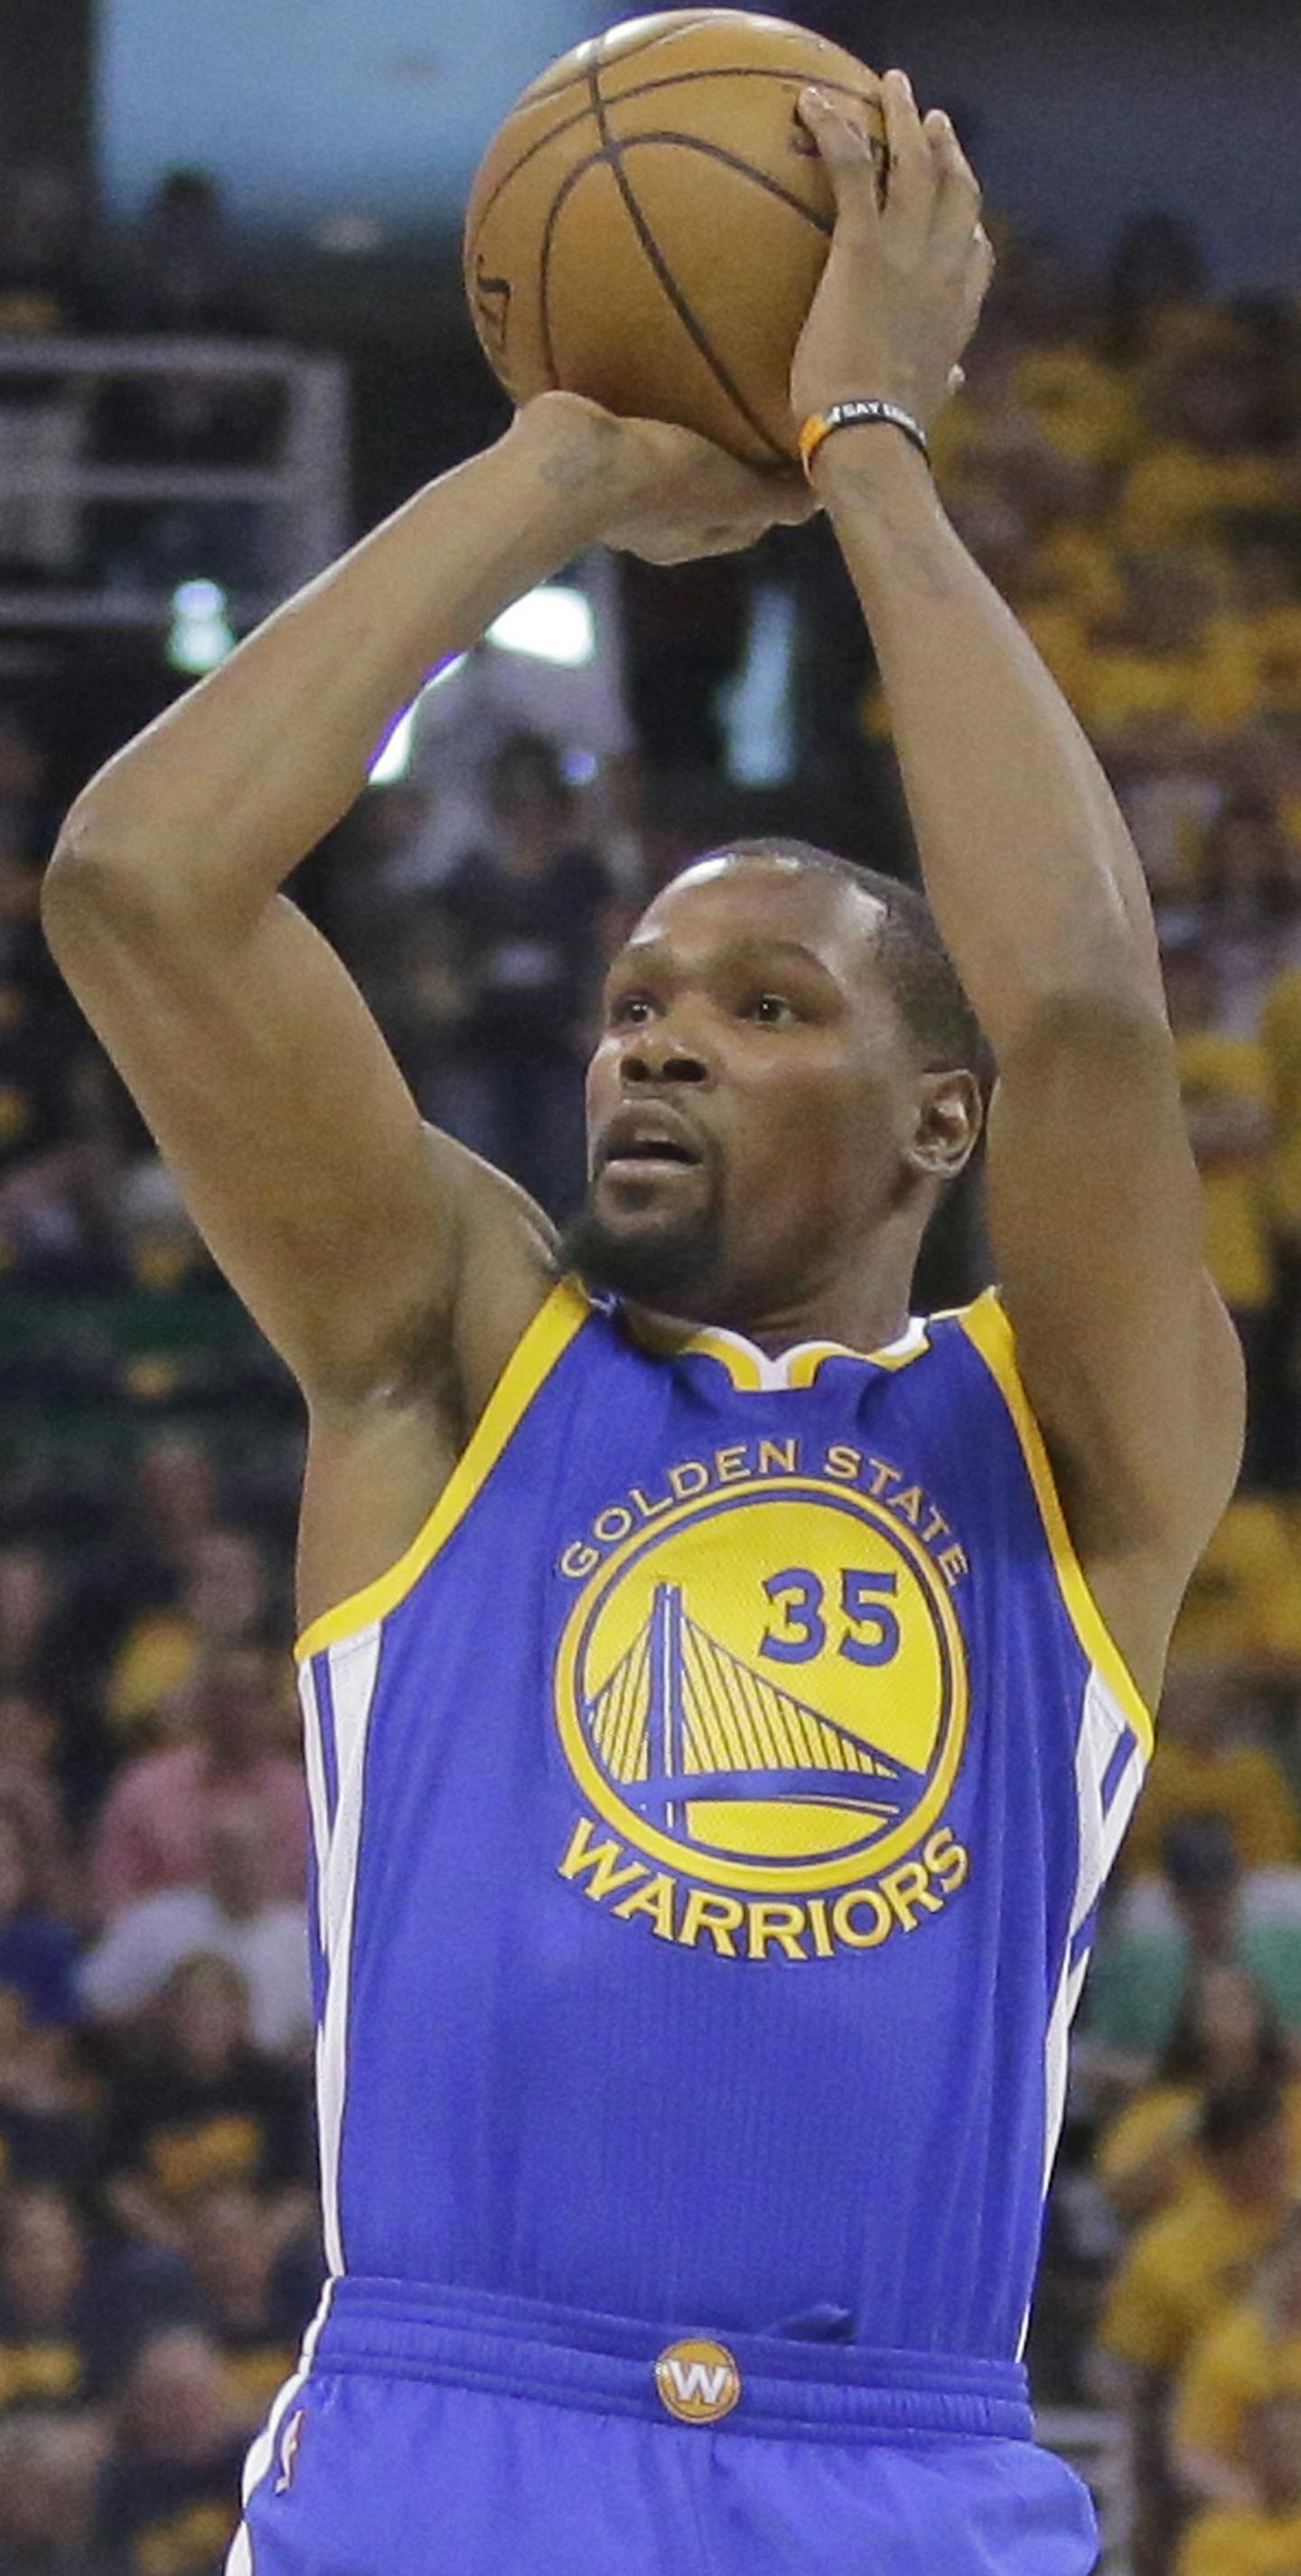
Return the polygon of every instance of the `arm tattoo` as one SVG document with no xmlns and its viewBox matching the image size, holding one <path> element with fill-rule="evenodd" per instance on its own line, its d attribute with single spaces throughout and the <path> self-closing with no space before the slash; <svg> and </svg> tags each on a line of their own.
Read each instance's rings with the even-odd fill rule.
<svg viewBox="0 0 1301 2576">
<path fill-rule="evenodd" d="M 607 487 L 613 480 L 617 434 L 615 423 L 601 421 L 592 423 L 592 444 L 579 449 L 561 449 L 548 455 L 539 466 L 539 478 L 548 488 L 567 498 L 590 489 Z"/>
</svg>

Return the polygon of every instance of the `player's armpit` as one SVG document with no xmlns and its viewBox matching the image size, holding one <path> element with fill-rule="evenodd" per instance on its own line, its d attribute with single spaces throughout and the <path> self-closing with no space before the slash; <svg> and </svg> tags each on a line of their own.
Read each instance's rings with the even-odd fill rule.
<svg viewBox="0 0 1301 2576">
<path fill-rule="evenodd" d="M 401 1389 L 412 1368 L 458 1377 L 457 1404 L 472 1419 L 514 1343 L 549 1290 L 550 1227 L 513 1184 L 425 1125 L 367 1005 L 336 955 L 292 903 L 279 896 L 243 931 L 212 923 L 124 866 L 87 852 L 56 858 L 46 878 L 42 917 L 55 958 L 149 1125 L 217 1262 L 313 1403 L 348 1404 Z"/>
<path fill-rule="evenodd" d="M 1086 1565 L 1142 1564 L 1169 1572 L 1171 1611 L 1233 1489 L 1240 1461 L 1244 1418 L 1243 1370 L 1237 1338 L 1202 1263 L 1200 1189 L 1184 1126 L 1172 1042 L 1161 1014 L 1141 1000 L 1063 996 L 1037 1015 L 1001 1066 L 989 1127 L 988 1207 L 996 1267 L 1016 1335 L 1021 1374 L 1058 1474 L 1073 1539 Z"/>
</svg>

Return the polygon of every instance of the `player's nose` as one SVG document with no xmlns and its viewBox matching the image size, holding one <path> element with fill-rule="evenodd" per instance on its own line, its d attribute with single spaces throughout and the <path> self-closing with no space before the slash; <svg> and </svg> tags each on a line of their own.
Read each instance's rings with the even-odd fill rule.
<svg viewBox="0 0 1301 2576">
<path fill-rule="evenodd" d="M 620 1076 L 625 1087 L 633 1090 L 643 1085 L 671 1084 L 708 1085 L 712 1079 L 712 1069 L 703 1050 L 691 1042 L 688 1034 L 663 1021 L 653 1026 L 639 1026 L 630 1031 L 620 1058 Z"/>
</svg>

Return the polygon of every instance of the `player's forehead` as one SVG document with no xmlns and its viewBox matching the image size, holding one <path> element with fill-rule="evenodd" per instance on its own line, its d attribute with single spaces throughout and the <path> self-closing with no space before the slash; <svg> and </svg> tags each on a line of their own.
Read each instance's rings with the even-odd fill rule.
<svg viewBox="0 0 1301 2576">
<path fill-rule="evenodd" d="M 699 860 L 676 877 L 653 900 L 634 927 L 622 952 L 624 962 L 667 956 L 685 963 L 704 962 L 713 954 L 735 948 L 804 950 L 842 985 L 871 980 L 878 932 L 885 909 L 867 890 L 833 872 L 780 859 L 720 856 Z"/>
</svg>

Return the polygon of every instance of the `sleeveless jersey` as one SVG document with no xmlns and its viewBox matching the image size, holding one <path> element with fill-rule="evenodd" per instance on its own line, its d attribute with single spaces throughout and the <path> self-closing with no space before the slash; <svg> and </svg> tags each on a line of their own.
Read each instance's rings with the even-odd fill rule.
<svg viewBox="0 0 1301 2576">
<path fill-rule="evenodd" d="M 1063 2110 L 1068 2026 L 1082 1986 L 1099 1895 L 1152 1747 L 1150 1720 L 1093 1603 L 1070 1542 L 997 1295 L 922 1322 L 875 1356 L 812 1343 L 774 1360 L 719 1329 L 638 1339 L 623 1314 L 563 1282 L 523 1338 L 429 1523 L 393 1570 L 311 1627 L 299 1643 L 316 1861 L 313 1904 L 323 2205 L 331 2272 L 503 2294 L 702 2331 L 815 2334 L 910 2352 L 1015 2358 L 1024 2340 L 1047 2181 Z"/>
</svg>

